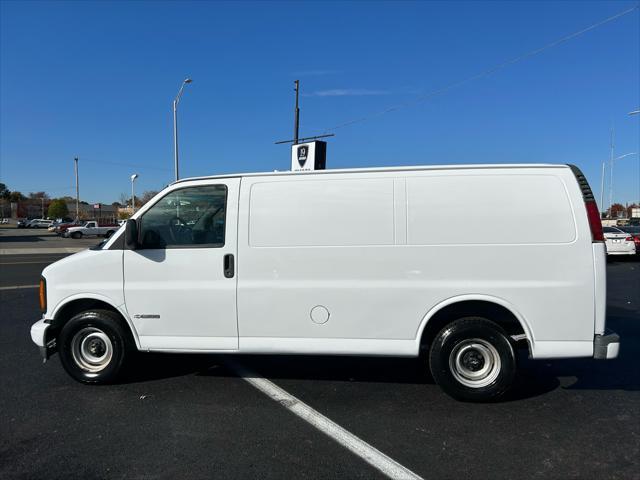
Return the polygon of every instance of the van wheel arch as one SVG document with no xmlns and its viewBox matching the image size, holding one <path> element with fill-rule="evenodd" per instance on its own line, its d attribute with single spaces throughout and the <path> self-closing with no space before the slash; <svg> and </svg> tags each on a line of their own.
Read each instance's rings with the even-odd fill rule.
<svg viewBox="0 0 640 480">
<path fill-rule="evenodd" d="M 523 325 L 516 315 L 508 308 L 497 303 L 486 300 L 461 300 L 444 306 L 428 317 L 423 330 L 420 341 L 420 347 L 421 353 L 427 351 L 438 333 L 447 325 L 463 317 L 474 316 L 486 318 L 497 324 L 505 330 L 510 337 L 517 342 L 513 342 L 518 346 L 526 347 L 530 355 L 532 351 L 529 337 Z"/>
<path fill-rule="evenodd" d="M 137 342 L 134 335 L 131 327 L 127 321 L 119 311 L 109 303 L 96 299 L 77 299 L 66 304 L 56 313 L 50 328 L 47 330 L 47 341 L 57 338 L 66 323 L 81 312 L 92 310 L 106 310 L 114 313 L 120 325 L 129 337 L 130 345 L 137 346 Z"/>
</svg>

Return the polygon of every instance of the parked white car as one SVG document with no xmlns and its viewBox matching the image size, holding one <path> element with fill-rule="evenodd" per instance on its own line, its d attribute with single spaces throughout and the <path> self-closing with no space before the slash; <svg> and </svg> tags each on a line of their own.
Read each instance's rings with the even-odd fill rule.
<svg viewBox="0 0 640 480">
<path fill-rule="evenodd" d="M 53 224 L 53 220 L 41 219 L 33 219 L 26 224 L 27 228 L 48 228 Z"/>
<path fill-rule="evenodd" d="M 104 225 L 94 221 L 89 221 L 80 226 L 68 228 L 62 235 L 66 238 L 71 238 L 78 239 L 84 236 L 103 236 L 108 238 L 114 234 L 120 227 L 118 224 L 108 224 Z"/>
<path fill-rule="evenodd" d="M 131 351 L 403 356 L 414 357 L 425 351 L 433 378 L 448 394 L 463 400 L 487 401 L 501 396 L 512 384 L 516 368 L 515 348 L 524 347 L 533 359 L 583 357 L 616 358 L 620 338 L 605 329 L 606 283 L 605 245 L 598 210 L 587 181 L 576 167 L 563 165 L 470 165 L 365 169 L 216 176 L 182 180 L 173 183 L 147 203 L 109 241 L 49 265 L 44 271 L 40 289 L 42 318 L 32 326 L 31 336 L 45 358 L 58 349 L 63 367 L 77 381 L 92 384 L 114 381 L 130 359 Z M 466 218 L 465 234 L 454 228 L 442 228 L 450 218 Z"/>
<path fill-rule="evenodd" d="M 633 236 L 615 227 L 603 227 L 603 231 L 606 242 L 607 255 L 635 255 L 636 251 L 636 248 Z"/>
</svg>

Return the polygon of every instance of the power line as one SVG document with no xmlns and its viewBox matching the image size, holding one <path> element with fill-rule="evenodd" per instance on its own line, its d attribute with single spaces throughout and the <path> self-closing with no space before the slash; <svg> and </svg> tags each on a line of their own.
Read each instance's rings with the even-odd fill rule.
<svg viewBox="0 0 640 480">
<path fill-rule="evenodd" d="M 571 40 L 601 26 L 614 21 L 640 8 L 640 5 L 636 5 L 582 29 L 565 36 L 548 44 L 515 57 L 493 66 L 471 76 L 458 81 L 453 82 L 441 88 L 419 96 L 414 100 L 398 104 L 368 115 L 342 123 L 323 131 L 324 134 L 335 130 L 371 119 L 404 108 L 410 107 L 424 102 L 434 97 L 442 94 L 452 89 L 472 81 L 492 74 L 499 70 L 541 53 L 549 49 Z"/>
</svg>

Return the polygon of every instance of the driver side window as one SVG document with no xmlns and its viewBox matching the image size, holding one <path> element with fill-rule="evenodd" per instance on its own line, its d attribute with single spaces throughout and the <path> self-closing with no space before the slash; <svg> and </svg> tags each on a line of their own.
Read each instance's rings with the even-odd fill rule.
<svg viewBox="0 0 640 480">
<path fill-rule="evenodd" d="M 141 218 L 139 226 L 139 238 L 143 249 L 223 247 L 225 239 L 225 220 L 227 188 L 223 185 L 209 185 L 207 186 L 189 187 L 173 191 L 165 196 L 150 208 Z"/>
</svg>

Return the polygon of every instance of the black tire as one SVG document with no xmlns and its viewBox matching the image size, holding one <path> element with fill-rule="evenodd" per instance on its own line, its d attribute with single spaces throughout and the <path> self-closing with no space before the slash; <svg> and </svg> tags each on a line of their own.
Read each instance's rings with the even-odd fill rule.
<svg viewBox="0 0 640 480">
<path fill-rule="evenodd" d="M 497 400 L 508 391 L 514 380 L 516 369 L 516 358 L 510 338 L 504 329 L 494 322 L 482 317 L 464 317 L 445 326 L 434 339 L 429 350 L 429 363 L 431 372 L 437 384 L 450 396 L 461 401 L 484 402 Z"/>
<path fill-rule="evenodd" d="M 61 362 L 64 368 L 70 376 L 81 383 L 90 384 L 104 384 L 114 382 L 122 372 L 126 361 L 133 354 L 133 347 L 118 315 L 108 310 L 91 310 L 80 313 L 67 322 L 62 329 L 57 340 Z M 105 358 L 98 362 L 90 362 L 98 358 Z"/>
<path fill-rule="evenodd" d="M 74 239 L 80 239 L 82 236 L 82 232 L 74 232 L 69 236 Z"/>
</svg>

